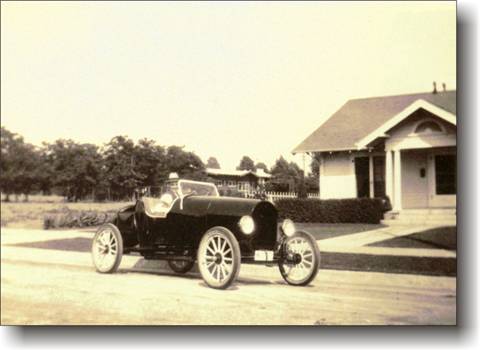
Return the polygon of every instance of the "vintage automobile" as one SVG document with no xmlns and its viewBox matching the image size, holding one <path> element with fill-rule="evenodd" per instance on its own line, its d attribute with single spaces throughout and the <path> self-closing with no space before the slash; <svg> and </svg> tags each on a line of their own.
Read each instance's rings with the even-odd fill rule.
<svg viewBox="0 0 480 350">
<path fill-rule="evenodd" d="M 144 196 L 135 203 L 120 210 L 112 223 L 101 226 L 94 236 L 92 246 L 92 257 L 96 270 L 101 273 L 111 273 L 117 271 L 122 258 L 122 254 L 137 253 L 148 259 L 166 260 L 172 270 L 178 273 L 187 273 L 197 261 L 200 274 L 208 286 L 220 289 L 228 288 L 238 276 L 241 263 L 253 263 L 271 265 L 277 263 L 282 277 L 289 284 L 299 286 L 307 285 L 316 277 L 319 268 L 320 254 L 315 239 L 307 232 L 297 231 L 293 222 L 286 218 L 278 228 L 278 211 L 272 203 L 262 200 L 225 197 L 220 197 L 216 185 L 209 183 L 178 179 L 167 180 L 158 197 Z"/>
</svg>

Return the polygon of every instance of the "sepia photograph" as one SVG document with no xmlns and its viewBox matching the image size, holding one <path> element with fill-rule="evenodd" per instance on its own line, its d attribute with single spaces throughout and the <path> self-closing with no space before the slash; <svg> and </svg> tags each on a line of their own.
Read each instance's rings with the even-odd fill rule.
<svg viewBox="0 0 480 350">
<path fill-rule="evenodd" d="M 457 195 L 459 168 L 457 164 L 457 5 L 456 1 L 169 2 L 141 1 L 1 1 L 1 326 L 457 326 Z"/>
</svg>

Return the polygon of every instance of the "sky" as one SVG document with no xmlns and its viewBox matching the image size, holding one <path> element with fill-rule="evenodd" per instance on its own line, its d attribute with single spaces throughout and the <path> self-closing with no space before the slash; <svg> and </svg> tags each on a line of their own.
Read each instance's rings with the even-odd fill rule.
<svg viewBox="0 0 480 350">
<path fill-rule="evenodd" d="M 134 139 L 149 138 L 161 145 L 179 145 L 198 154 L 204 162 L 211 156 L 216 157 L 223 169 L 234 169 L 244 154 L 271 167 L 280 155 L 302 166 L 302 155 L 292 156 L 291 151 L 349 99 L 355 98 L 432 91 L 432 81 L 445 82 L 448 89 L 456 89 L 456 2 L 375 2 L 237 2 L 192 3 L 186 2 L 1 2 L 1 125 L 23 136 L 26 141 L 38 145 L 61 138 L 102 145 L 118 134 Z"/>
</svg>

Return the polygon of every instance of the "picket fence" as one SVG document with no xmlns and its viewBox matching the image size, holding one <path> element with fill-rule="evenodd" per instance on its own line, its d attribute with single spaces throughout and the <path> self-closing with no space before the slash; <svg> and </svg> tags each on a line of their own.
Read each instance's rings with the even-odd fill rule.
<svg viewBox="0 0 480 350">
<path fill-rule="evenodd" d="M 272 202 L 280 199 L 291 198 L 297 198 L 297 193 L 295 192 L 264 192 L 264 193 L 267 198 L 267 200 L 272 201 Z M 245 192 L 245 198 L 257 198 L 257 193 L 255 192 Z M 308 193 L 306 198 L 316 199 L 320 199 L 320 198 L 318 193 Z"/>
</svg>

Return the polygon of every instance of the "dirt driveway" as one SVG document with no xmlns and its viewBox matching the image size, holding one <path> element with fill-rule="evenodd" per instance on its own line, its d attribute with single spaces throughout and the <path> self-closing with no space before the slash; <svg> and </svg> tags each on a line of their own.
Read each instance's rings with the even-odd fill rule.
<svg viewBox="0 0 480 350">
<path fill-rule="evenodd" d="M 88 252 L 65 251 L 13 246 L 8 244 L 31 241 L 35 236 L 27 232 L 2 231 L 1 264 L 1 324 L 73 324 L 210 325 L 280 325 L 287 324 L 310 325 L 456 324 L 456 278 L 389 274 L 383 273 L 321 270 L 313 285 L 306 287 L 294 287 L 286 285 L 281 278 L 276 267 L 268 267 L 243 265 L 238 282 L 231 289 L 224 291 L 209 289 L 196 272 L 183 276 L 177 276 L 160 264 L 133 257 L 124 257 L 119 274 L 103 275 L 94 272 Z M 92 233 L 67 231 L 44 233 L 50 240 L 59 237 L 73 238 Z M 37 235 L 37 240 L 46 239 Z"/>
</svg>

